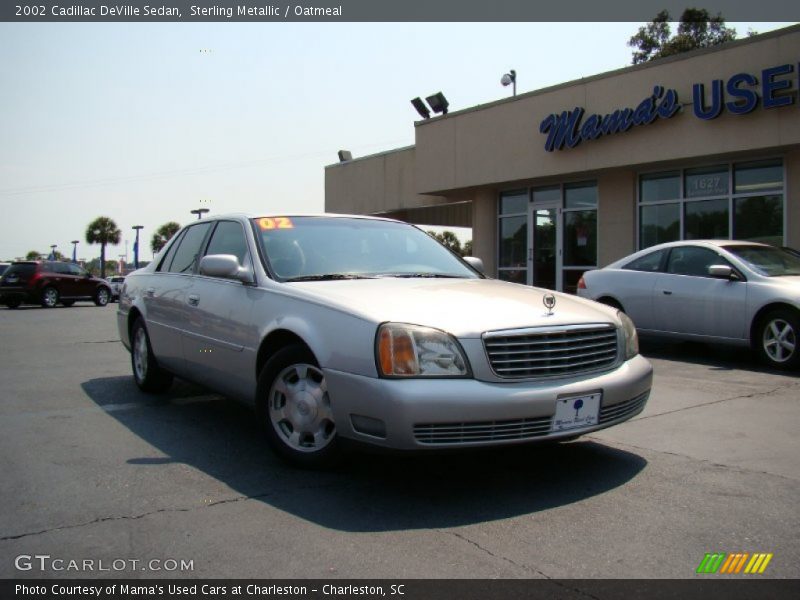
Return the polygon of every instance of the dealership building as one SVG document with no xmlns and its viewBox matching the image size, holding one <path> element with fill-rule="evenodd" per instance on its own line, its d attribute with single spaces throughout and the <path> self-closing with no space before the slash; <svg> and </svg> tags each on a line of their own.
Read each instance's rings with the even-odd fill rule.
<svg viewBox="0 0 800 600">
<path fill-rule="evenodd" d="M 582 273 L 654 244 L 681 239 L 744 239 L 800 248 L 800 25 L 591 77 L 415 122 L 415 145 L 329 165 L 325 171 L 325 207 L 327 212 L 388 216 L 416 224 L 473 228 L 473 254 L 483 260 L 487 275 L 573 293 Z"/>
</svg>

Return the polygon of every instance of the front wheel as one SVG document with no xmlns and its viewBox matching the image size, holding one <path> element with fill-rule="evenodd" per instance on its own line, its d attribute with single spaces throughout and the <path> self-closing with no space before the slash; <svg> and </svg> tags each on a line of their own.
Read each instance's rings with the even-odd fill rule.
<svg viewBox="0 0 800 600">
<path fill-rule="evenodd" d="M 298 466 L 310 468 L 326 466 L 335 462 L 340 453 L 327 385 L 324 375 L 310 351 L 300 345 L 293 345 L 280 350 L 267 361 L 259 376 L 257 391 L 257 408 L 259 419 L 264 427 L 271 447 L 283 458 Z"/>
<path fill-rule="evenodd" d="M 12 298 L 5 301 L 5 305 L 10 309 L 14 309 L 18 308 L 21 304 L 22 303 L 20 299 L 16 298 Z"/>
<path fill-rule="evenodd" d="M 800 366 L 800 350 L 797 345 L 800 334 L 800 319 L 796 312 L 785 309 L 781 309 L 770 312 L 761 320 L 755 341 L 758 353 L 762 361 L 769 366 L 782 369 L 793 369 Z"/>
<path fill-rule="evenodd" d="M 138 318 L 134 323 L 131 329 L 131 359 L 134 378 L 137 385 L 142 391 L 149 393 L 156 393 L 166 391 L 171 385 L 173 378 L 172 374 L 160 368 L 153 353 L 148 334 L 142 319 Z"/>
<path fill-rule="evenodd" d="M 107 305 L 109 301 L 110 297 L 110 293 L 108 288 L 103 287 L 99 287 L 95 293 L 94 299 L 94 303 L 98 306 L 103 307 Z"/>
<path fill-rule="evenodd" d="M 41 299 L 41 305 L 45 308 L 54 308 L 57 304 L 59 300 L 59 294 L 58 290 L 51 286 L 47 286 L 42 292 Z"/>
</svg>

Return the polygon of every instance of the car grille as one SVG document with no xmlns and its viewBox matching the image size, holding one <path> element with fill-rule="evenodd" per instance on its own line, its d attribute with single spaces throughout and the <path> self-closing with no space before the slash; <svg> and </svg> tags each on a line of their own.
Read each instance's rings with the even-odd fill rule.
<svg viewBox="0 0 800 600">
<path fill-rule="evenodd" d="M 497 376 L 505 378 L 524 378 L 576 374 L 610 367 L 616 363 L 618 350 L 617 330 L 613 325 L 594 325 L 590 326 L 519 330 L 514 332 L 491 332 L 484 335 L 484 345 L 493 371 Z"/>
<path fill-rule="evenodd" d="M 648 391 L 630 400 L 607 406 L 600 407 L 598 420 L 600 424 L 621 419 L 626 418 L 642 410 L 648 399 L 650 392 Z"/>
<path fill-rule="evenodd" d="M 417 441 L 424 444 L 442 444 L 527 439 L 545 435 L 551 431 L 552 416 L 511 420 L 463 423 L 452 423 L 418 424 L 414 426 L 414 436 Z"/>
</svg>

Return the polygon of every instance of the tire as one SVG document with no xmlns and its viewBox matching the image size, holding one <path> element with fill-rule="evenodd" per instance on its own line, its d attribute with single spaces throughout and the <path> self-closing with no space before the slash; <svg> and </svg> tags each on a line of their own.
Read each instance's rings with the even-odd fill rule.
<svg viewBox="0 0 800 600">
<path fill-rule="evenodd" d="M 172 385 L 173 375 L 159 367 L 151 346 L 148 334 L 144 322 L 138 317 L 131 328 L 131 363 L 134 379 L 138 387 L 146 393 L 157 393 L 166 391 Z"/>
<path fill-rule="evenodd" d="M 57 289 L 51 286 L 48 286 L 42 290 L 41 297 L 41 303 L 42 307 L 47 308 L 54 308 L 58 304 L 60 295 Z"/>
<path fill-rule="evenodd" d="M 5 305 L 10 309 L 15 309 L 19 307 L 22 303 L 20 299 L 18 298 L 13 298 L 5 301 Z"/>
<path fill-rule="evenodd" d="M 106 306 L 109 302 L 111 295 L 110 291 L 107 287 L 101 286 L 96 291 L 93 300 L 96 305 L 102 307 Z"/>
<path fill-rule="evenodd" d="M 64 307 L 70 307 L 74 305 L 75 301 L 73 300 L 62 300 L 61 303 Z"/>
<path fill-rule="evenodd" d="M 770 312 L 761 319 L 758 326 L 754 343 L 757 352 L 761 361 L 765 364 L 772 367 L 786 370 L 797 369 L 800 365 L 800 323 L 800 317 L 797 312 L 787 309 L 779 309 Z"/>
<path fill-rule="evenodd" d="M 337 437 L 324 375 L 311 352 L 302 345 L 297 344 L 288 346 L 275 353 L 263 367 L 258 379 L 256 408 L 260 423 L 265 429 L 267 440 L 274 451 L 282 458 L 293 465 L 305 468 L 319 468 L 329 466 L 337 462 L 341 454 L 339 441 Z"/>
</svg>

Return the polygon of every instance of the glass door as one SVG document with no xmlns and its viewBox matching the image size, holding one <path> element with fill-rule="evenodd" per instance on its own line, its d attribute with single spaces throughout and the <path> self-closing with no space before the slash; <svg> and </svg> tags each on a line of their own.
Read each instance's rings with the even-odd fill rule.
<svg viewBox="0 0 800 600">
<path fill-rule="evenodd" d="M 529 252 L 530 277 L 529 281 L 534 286 L 558 291 L 561 280 L 560 273 L 560 210 L 557 204 L 553 203 L 531 205 L 531 237 L 532 243 Z"/>
</svg>

